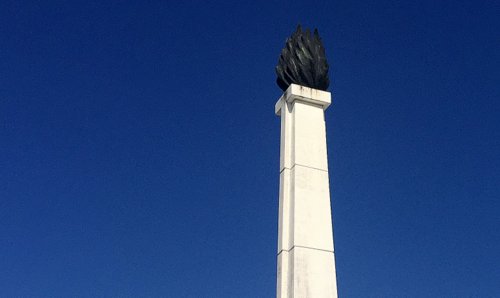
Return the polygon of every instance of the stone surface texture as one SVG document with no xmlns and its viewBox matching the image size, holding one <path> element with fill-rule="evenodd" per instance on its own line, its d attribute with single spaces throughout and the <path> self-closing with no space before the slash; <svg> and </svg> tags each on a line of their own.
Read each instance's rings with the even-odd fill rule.
<svg viewBox="0 0 500 298">
<path fill-rule="evenodd" d="M 330 200 L 326 136 L 324 112 L 331 103 L 331 94 L 328 92 L 291 84 L 275 105 L 275 113 L 281 117 L 280 170 L 278 255 L 277 298 L 308 298 L 337 297 L 337 290 L 332 225 Z"/>
</svg>

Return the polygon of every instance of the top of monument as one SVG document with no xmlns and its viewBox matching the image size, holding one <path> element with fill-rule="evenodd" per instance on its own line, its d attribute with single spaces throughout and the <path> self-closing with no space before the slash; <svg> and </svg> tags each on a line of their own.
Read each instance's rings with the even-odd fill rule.
<svg viewBox="0 0 500 298">
<path fill-rule="evenodd" d="M 276 68 L 278 86 L 284 91 L 293 83 L 303 86 L 326 91 L 329 85 L 328 69 L 329 69 L 323 45 L 317 29 L 315 29 L 313 35 L 308 28 L 304 32 L 299 24 L 296 31 L 288 38 L 279 58 L 278 64 Z"/>
</svg>

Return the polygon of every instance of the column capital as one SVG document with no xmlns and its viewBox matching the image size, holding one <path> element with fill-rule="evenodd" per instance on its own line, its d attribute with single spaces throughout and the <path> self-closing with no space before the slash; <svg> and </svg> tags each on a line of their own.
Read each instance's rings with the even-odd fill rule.
<svg viewBox="0 0 500 298">
<path fill-rule="evenodd" d="M 327 109 L 331 103 L 331 93 L 329 92 L 311 88 L 295 84 L 291 84 L 288 88 L 279 99 L 275 105 L 275 111 L 276 115 L 281 116 L 281 109 L 284 102 L 292 103 L 295 101 L 299 101 L 306 102 L 321 106 L 323 110 Z"/>
</svg>

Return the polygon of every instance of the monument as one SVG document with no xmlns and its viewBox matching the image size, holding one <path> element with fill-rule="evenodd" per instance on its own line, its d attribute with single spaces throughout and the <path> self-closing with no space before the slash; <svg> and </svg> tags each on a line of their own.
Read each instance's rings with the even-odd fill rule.
<svg viewBox="0 0 500 298">
<path fill-rule="evenodd" d="M 326 91 L 329 85 L 328 66 L 323 45 L 317 30 L 311 34 L 309 30 L 303 31 L 300 26 L 286 42 L 285 47 L 282 51 L 276 69 L 278 86 L 284 91 L 275 106 L 275 113 L 281 117 L 279 210 L 277 272 L 277 298 L 310 298 L 337 297 L 337 289 L 331 212 L 325 124 L 324 112 L 331 103 L 331 93 Z"/>
</svg>

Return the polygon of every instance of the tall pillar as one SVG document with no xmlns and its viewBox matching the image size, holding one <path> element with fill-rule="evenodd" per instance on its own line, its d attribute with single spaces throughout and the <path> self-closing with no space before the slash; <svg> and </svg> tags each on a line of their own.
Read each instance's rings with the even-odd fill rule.
<svg viewBox="0 0 500 298">
<path fill-rule="evenodd" d="M 337 290 L 330 199 L 325 125 L 324 112 L 331 103 L 331 94 L 328 92 L 291 84 L 275 105 L 275 113 L 281 117 L 280 170 L 278 259 L 277 290 L 277 298 L 310 298 L 337 297 Z"/>
</svg>

